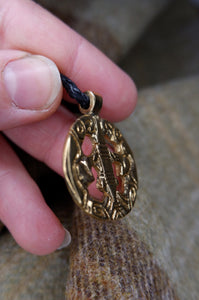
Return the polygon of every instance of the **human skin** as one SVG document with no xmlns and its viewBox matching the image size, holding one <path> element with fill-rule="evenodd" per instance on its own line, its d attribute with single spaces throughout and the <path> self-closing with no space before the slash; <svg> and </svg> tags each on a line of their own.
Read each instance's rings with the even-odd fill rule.
<svg viewBox="0 0 199 300">
<path fill-rule="evenodd" d="M 0 84 L 0 129 L 7 137 L 34 157 L 43 162 L 63 177 L 62 164 L 62 154 L 64 142 L 69 128 L 75 119 L 73 114 L 60 106 L 63 91 L 58 70 L 74 81 L 81 90 L 91 90 L 103 96 L 103 107 L 100 115 L 110 121 L 121 121 L 131 114 L 136 104 L 136 88 L 131 78 L 112 62 L 102 53 L 82 37 L 53 15 L 30 0 L 0 0 L 0 67 L 1 71 Z M 46 204 L 36 184 L 26 171 L 16 155 L 0 133 L 0 219 L 7 227 L 19 245 L 29 252 L 39 255 L 49 254 L 59 248 L 62 243 L 70 240 L 70 236 L 58 219 Z"/>
</svg>

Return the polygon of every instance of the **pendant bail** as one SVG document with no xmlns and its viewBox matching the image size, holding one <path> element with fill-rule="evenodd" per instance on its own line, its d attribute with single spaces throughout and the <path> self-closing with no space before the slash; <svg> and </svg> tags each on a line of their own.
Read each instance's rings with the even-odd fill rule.
<svg viewBox="0 0 199 300">
<path fill-rule="evenodd" d="M 103 100 L 102 97 L 96 94 L 95 94 L 91 91 L 87 91 L 83 94 L 85 94 L 89 97 L 90 103 L 88 108 L 86 109 L 84 109 L 79 103 L 79 109 L 82 114 L 98 114 L 100 111 L 102 107 Z"/>
</svg>

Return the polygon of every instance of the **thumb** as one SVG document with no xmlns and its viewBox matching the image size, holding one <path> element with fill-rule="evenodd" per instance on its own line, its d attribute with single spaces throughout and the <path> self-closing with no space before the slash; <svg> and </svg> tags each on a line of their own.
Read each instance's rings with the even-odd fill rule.
<svg viewBox="0 0 199 300">
<path fill-rule="evenodd" d="M 37 55 L 32 55 L 25 52 L 12 50 L 4 51 L 0 51 L 0 68 L 1 72 L 0 83 L 0 130 L 2 130 L 44 119 L 54 112 L 60 103 L 62 95 L 62 86 L 59 72 L 55 64 L 49 59 L 45 57 Z"/>
</svg>

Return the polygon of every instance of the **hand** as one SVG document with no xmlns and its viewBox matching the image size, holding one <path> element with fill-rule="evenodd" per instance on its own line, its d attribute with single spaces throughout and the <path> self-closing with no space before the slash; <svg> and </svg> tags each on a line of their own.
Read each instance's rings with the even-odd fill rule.
<svg viewBox="0 0 199 300">
<path fill-rule="evenodd" d="M 118 121 L 127 117 L 135 107 L 136 99 L 136 89 L 130 78 L 98 50 L 58 19 L 32 1 L 26 0 L 0 0 L 0 67 L 1 71 L 0 84 L 0 130 L 14 142 L 34 157 L 44 162 L 62 176 L 62 151 L 67 132 L 70 126 L 75 119 L 72 113 L 59 106 L 62 96 L 62 88 L 58 70 L 74 81 L 81 90 L 91 90 L 103 96 L 104 103 L 101 116 L 111 121 Z M 6 142 L 2 135 L 0 135 L 0 218 L 7 227 L 19 245 L 31 253 L 42 255 L 50 253 L 57 249 L 64 242 L 69 242 L 71 236 L 64 228 L 45 202 L 37 186 L 30 177 L 13 151 Z"/>
</svg>

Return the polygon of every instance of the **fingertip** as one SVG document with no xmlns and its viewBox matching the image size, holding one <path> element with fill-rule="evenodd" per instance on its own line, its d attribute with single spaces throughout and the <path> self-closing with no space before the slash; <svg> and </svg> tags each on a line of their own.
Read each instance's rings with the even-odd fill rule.
<svg viewBox="0 0 199 300">
<path fill-rule="evenodd" d="M 130 115 L 135 107 L 137 99 L 137 92 L 135 84 L 128 74 L 126 73 L 101 52 L 93 46 L 84 40 L 80 43 L 79 50 L 79 54 L 76 58 L 75 63 L 73 63 L 73 69 L 71 70 L 69 75 L 82 91 L 90 90 L 99 95 L 103 98 L 103 105 L 101 113 L 102 117 L 109 120 L 114 122 L 123 120 Z M 89 62 L 86 65 L 85 62 Z"/>
<path fill-rule="evenodd" d="M 137 88 L 133 80 L 130 76 L 126 74 L 127 78 L 126 83 L 126 96 L 124 92 L 124 98 L 125 98 L 124 102 L 126 103 L 126 110 L 124 111 L 124 115 L 123 119 L 130 116 L 134 110 L 136 106 L 137 102 L 138 92 L 137 93 Z"/>
<path fill-rule="evenodd" d="M 48 215 L 48 220 L 43 219 L 37 220 L 37 224 L 31 224 L 29 222 L 22 220 L 17 225 L 16 232 L 12 230 L 11 232 L 13 236 L 19 245 L 25 250 L 33 254 L 41 256 L 43 255 L 47 255 L 53 252 L 61 246 L 65 240 L 65 247 L 66 245 L 66 241 L 68 236 L 68 245 L 70 241 L 69 238 L 69 233 L 67 236 L 66 231 L 59 221 L 54 215 L 50 219 Z"/>
<path fill-rule="evenodd" d="M 3 76 L 5 88 L 9 97 L 15 106 L 20 109 L 41 111 L 50 109 L 53 104 L 60 93 L 61 87 L 61 81 L 60 77 L 59 72 L 55 64 L 49 59 L 43 56 L 37 55 L 33 55 L 27 54 L 26 56 L 22 56 L 22 58 L 14 60 L 13 57 L 6 65 L 3 71 Z"/>
<path fill-rule="evenodd" d="M 46 255 L 51 253 L 55 251 L 63 242 L 66 236 L 66 231 L 56 216 L 48 206 L 42 198 L 42 197 L 38 189 L 37 191 L 34 183 L 33 199 L 29 196 L 30 200 L 26 204 L 20 203 L 16 207 L 14 206 L 18 204 L 13 203 L 13 207 L 15 207 L 15 211 L 8 210 L 6 218 L 7 220 L 8 228 L 16 241 L 22 248 L 29 252 L 33 254 L 40 255 Z M 24 194 L 29 194 L 26 190 Z M 21 211 L 22 207 L 23 206 L 24 211 Z"/>
<path fill-rule="evenodd" d="M 120 77 L 115 77 L 115 81 L 112 85 L 110 92 L 105 95 L 104 96 L 104 106 L 102 110 L 102 114 L 104 118 L 109 120 L 113 122 L 118 122 L 123 120 L 130 116 L 134 110 L 137 102 L 137 89 L 134 82 L 130 76 L 124 72 L 119 71 L 121 72 Z"/>
<path fill-rule="evenodd" d="M 64 227 L 65 233 L 65 235 L 63 240 L 61 244 L 57 249 L 58 250 L 60 250 L 67 247 L 69 244 L 70 246 L 71 240 L 71 236 L 70 232 L 66 229 Z"/>
<path fill-rule="evenodd" d="M 46 118 L 56 111 L 62 99 L 63 90 L 59 70 L 53 61 L 46 57 L 38 55 L 32 55 L 26 52 L 14 50 L 2 50 L 0 56 L 0 67 L 2 74 L 0 81 L 0 90 L 1 94 L 0 105 L 0 110 L 3 110 L 3 114 L 0 123 L 0 128 L 2 130 L 42 120 Z"/>
</svg>

